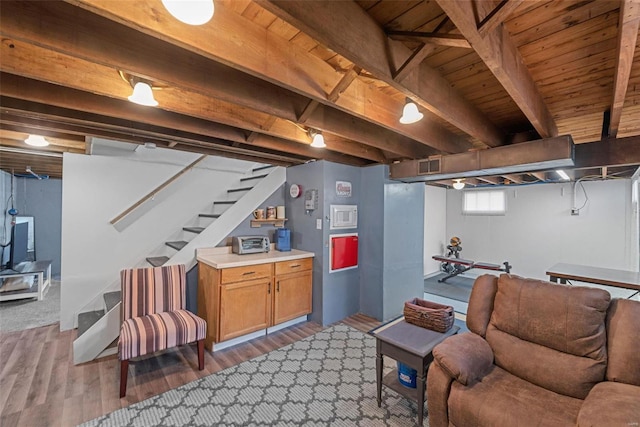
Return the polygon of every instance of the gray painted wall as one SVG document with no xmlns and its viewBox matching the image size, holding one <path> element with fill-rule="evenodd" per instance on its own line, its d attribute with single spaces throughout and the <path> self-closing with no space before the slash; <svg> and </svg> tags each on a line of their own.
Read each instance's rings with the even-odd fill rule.
<svg viewBox="0 0 640 427">
<path fill-rule="evenodd" d="M 360 263 L 361 267 L 360 274 L 360 311 L 364 314 L 379 319 L 383 319 L 383 275 L 384 267 L 382 262 L 384 254 L 383 249 L 385 244 L 384 233 L 384 188 L 385 168 L 381 166 L 373 166 L 362 169 L 362 185 L 359 221 L 360 234 L 359 238 L 360 250 Z"/>
<path fill-rule="evenodd" d="M 62 215 L 62 181 L 58 179 L 48 179 L 40 180 L 28 178 L 16 178 L 15 197 L 16 201 L 15 206 L 19 211 L 20 216 L 34 216 L 36 258 L 40 260 L 52 260 L 51 272 L 53 277 L 59 278 L 61 269 L 61 237 Z"/>
<path fill-rule="evenodd" d="M 316 256 L 314 260 L 313 311 L 310 319 L 324 325 L 330 324 L 356 313 L 361 312 L 381 320 L 386 320 L 401 314 L 405 300 L 423 295 L 423 275 L 424 191 L 423 184 L 403 184 L 387 180 L 388 167 L 382 165 L 365 168 L 358 168 L 321 161 L 289 168 L 287 172 L 287 210 L 291 212 L 289 225 L 293 233 L 292 244 L 295 248 L 314 252 Z M 329 235 L 359 232 L 359 268 L 329 273 Z M 358 229 L 329 230 L 329 218 L 331 204 L 358 205 Z M 288 188 L 293 183 L 302 185 L 304 191 L 314 188 L 319 190 L 319 210 L 307 214 L 304 209 L 304 196 L 292 200 L 288 195 Z M 335 190 L 336 181 L 349 181 L 352 185 L 352 196 L 348 198 L 338 197 Z M 316 219 L 322 220 L 322 231 L 316 228 Z"/>
<path fill-rule="evenodd" d="M 11 217 L 7 212 L 11 205 L 10 199 L 11 191 L 11 174 L 0 170 L 0 198 L 2 213 L 2 221 L 0 224 L 0 249 L 0 264 L 4 265 L 9 259 L 9 247 L 11 236 Z"/>
<path fill-rule="evenodd" d="M 362 258 L 360 276 L 360 312 L 380 320 L 389 320 L 402 314 L 404 302 L 423 295 L 423 243 L 422 238 L 424 231 L 424 184 L 406 184 L 388 180 L 388 167 L 380 165 L 361 169 L 363 187 L 360 208 L 360 241 Z"/>
<path fill-rule="evenodd" d="M 420 183 L 407 184 L 403 183 L 387 182 L 384 186 L 384 227 L 383 288 L 383 320 L 389 320 L 402 314 L 404 302 L 415 297 L 422 297 L 424 293 L 423 271 L 424 249 L 423 237 L 424 233 L 424 184 Z"/>
<path fill-rule="evenodd" d="M 285 206 L 288 218 L 287 227 L 291 229 L 292 239 L 292 248 L 313 252 L 315 255 L 313 263 L 313 288 L 312 305 L 313 309 L 310 319 L 323 325 L 323 303 L 324 253 L 324 228 L 328 226 L 324 218 L 323 206 L 322 201 L 324 197 L 324 162 L 313 162 L 287 168 L 286 199 Z M 316 188 L 319 192 L 318 199 L 318 209 L 312 212 L 306 213 L 304 206 L 304 191 Z M 294 199 L 289 196 L 289 189 L 292 183 L 302 186 L 302 193 L 299 197 Z M 316 222 L 319 218 L 322 222 L 322 230 L 316 229 Z"/>
<path fill-rule="evenodd" d="M 325 217 L 323 235 L 323 257 L 325 261 L 323 265 L 323 273 L 325 277 L 323 281 L 323 325 L 334 323 L 360 311 L 360 275 L 362 271 L 360 264 L 360 255 L 358 268 L 329 273 L 330 262 L 329 255 L 329 235 L 334 234 L 354 233 L 360 231 L 356 228 L 352 229 L 329 230 L 329 223 L 325 220 L 330 214 L 330 205 L 334 204 L 347 205 L 358 205 L 359 221 L 367 207 L 362 208 L 359 203 L 361 190 L 361 168 L 325 162 L 324 181 L 324 192 L 323 205 Z M 352 183 L 352 197 L 339 197 L 336 193 L 336 181 L 347 181 Z M 359 243 L 359 254 L 362 247 Z"/>
</svg>

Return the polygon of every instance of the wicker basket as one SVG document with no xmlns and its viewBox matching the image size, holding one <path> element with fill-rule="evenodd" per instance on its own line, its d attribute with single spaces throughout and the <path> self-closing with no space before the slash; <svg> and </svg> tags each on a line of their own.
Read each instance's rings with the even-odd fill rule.
<svg viewBox="0 0 640 427">
<path fill-rule="evenodd" d="M 440 332 L 446 332 L 451 328 L 454 322 L 454 312 L 453 307 L 415 298 L 410 301 L 405 302 L 404 309 L 404 315 L 406 322 L 429 329 Z"/>
</svg>

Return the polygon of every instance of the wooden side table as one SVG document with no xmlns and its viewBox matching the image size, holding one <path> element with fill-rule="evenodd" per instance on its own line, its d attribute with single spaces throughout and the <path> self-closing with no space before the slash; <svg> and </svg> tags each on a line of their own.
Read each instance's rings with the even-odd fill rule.
<svg viewBox="0 0 640 427">
<path fill-rule="evenodd" d="M 402 317 L 373 329 L 369 333 L 376 338 L 376 359 L 377 399 L 378 407 L 381 407 L 382 386 L 383 384 L 405 397 L 416 401 L 418 406 L 418 424 L 423 425 L 423 419 L 427 369 L 433 358 L 432 351 L 434 347 L 448 337 L 457 333 L 460 328 L 454 325 L 447 333 L 441 333 L 410 324 Z M 410 367 L 417 371 L 416 385 L 415 389 L 404 386 L 398 381 L 396 368 L 383 377 L 383 358 L 384 354 Z"/>
</svg>

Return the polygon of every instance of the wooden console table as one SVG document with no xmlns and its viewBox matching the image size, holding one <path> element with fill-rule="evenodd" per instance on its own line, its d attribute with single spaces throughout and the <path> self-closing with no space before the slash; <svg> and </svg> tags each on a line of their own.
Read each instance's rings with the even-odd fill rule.
<svg viewBox="0 0 640 427">
<path fill-rule="evenodd" d="M 25 289 L 4 292 L 0 293 L 0 301 L 4 301 L 28 298 L 36 297 L 43 301 L 45 289 L 51 284 L 51 261 L 32 261 L 30 262 L 24 262 L 18 265 L 15 270 L 8 269 L 0 271 L 0 280 L 15 277 L 37 276 L 37 288 L 34 292 L 33 286 Z"/>
<path fill-rule="evenodd" d="M 376 362 L 377 396 L 378 407 L 381 406 L 382 385 L 385 385 L 403 396 L 416 401 L 418 406 L 418 426 L 423 424 L 427 368 L 433 360 L 432 350 L 438 344 L 448 337 L 458 333 L 459 327 L 454 325 L 447 333 L 440 333 L 405 322 L 403 317 L 391 321 L 368 332 L 376 338 Z M 396 368 L 383 377 L 383 358 L 384 354 L 416 370 L 417 374 L 415 389 L 404 386 L 398 381 Z"/>
<path fill-rule="evenodd" d="M 569 280 L 574 280 L 589 283 L 591 283 L 640 291 L 640 272 L 595 267 L 563 263 L 559 263 L 548 269 L 546 273 L 549 277 L 550 281 L 565 283 Z"/>
</svg>

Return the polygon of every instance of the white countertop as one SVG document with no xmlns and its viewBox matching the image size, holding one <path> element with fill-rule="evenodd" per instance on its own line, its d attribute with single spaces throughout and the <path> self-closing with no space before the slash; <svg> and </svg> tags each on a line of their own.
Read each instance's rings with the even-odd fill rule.
<svg viewBox="0 0 640 427">
<path fill-rule="evenodd" d="M 240 267 L 252 265 L 308 258 L 314 257 L 315 253 L 293 249 L 291 251 L 281 252 L 273 249 L 267 253 L 263 253 L 239 255 L 230 252 L 230 248 L 203 248 L 197 250 L 197 261 L 218 269 L 236 267 Z"/>
</svg>

